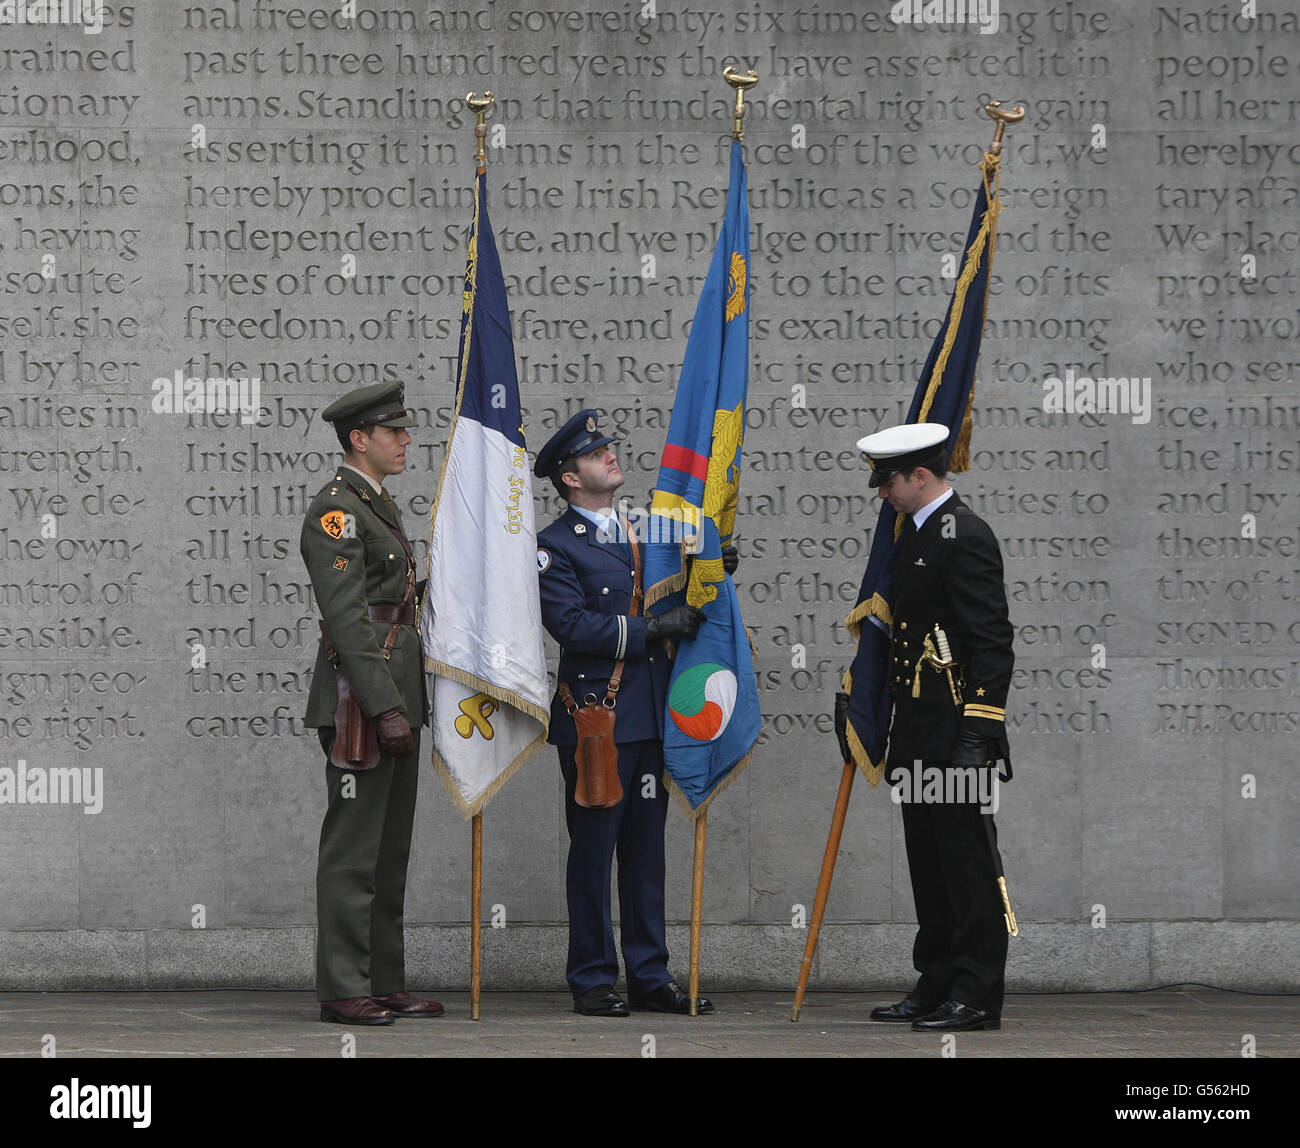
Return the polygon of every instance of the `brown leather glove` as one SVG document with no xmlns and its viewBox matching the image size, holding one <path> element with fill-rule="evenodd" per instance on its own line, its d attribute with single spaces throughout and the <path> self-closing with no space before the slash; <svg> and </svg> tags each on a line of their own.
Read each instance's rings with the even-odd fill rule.
<svg viewBox="0 0 1300 1148">
<path fill-rule="evenodd" d="M 415 740 L 410 725 L 399 709 L 393 709 L 377 715 L 374 719 L 377 738 L 381 751 L 386 755 L 396 757 L 407 756 L 415 752 Z"/>
</svg>

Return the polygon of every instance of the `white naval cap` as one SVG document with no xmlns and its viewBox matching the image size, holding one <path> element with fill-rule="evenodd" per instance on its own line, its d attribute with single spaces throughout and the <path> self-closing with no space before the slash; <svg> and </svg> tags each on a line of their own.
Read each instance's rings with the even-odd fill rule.
<svg viewBox="0 0 1300 1148">
<path fill-rule="evenodd" d="M 934 462 L 942 452 L 942 446 L 948 441 L 950 430 L 946 425 L 934 423 L 901 424 L 858 439 L 857 448 L 866 455 L 872 467 L 872 474 L 868 485 L 873 488 L 879 486 L 901 471 Z"/>
</svg>

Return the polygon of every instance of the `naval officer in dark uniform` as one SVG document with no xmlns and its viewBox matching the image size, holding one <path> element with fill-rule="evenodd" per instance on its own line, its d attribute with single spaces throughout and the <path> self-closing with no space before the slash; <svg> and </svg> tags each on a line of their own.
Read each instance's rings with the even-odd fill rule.
<svg viewBox="0 0 1300 1148">
<path fill-rule="evenodd" d="M 428 721 L 421 641 L 416 625 L 415 559 L 397 507 L 383 483 L 404 471 L 414 419 L 405 407 L 402 383 L 369 385 L 341 397 L 321 413 L 333 426 L 345 454 L 342 465 L 314 498 L 302 527 L 300 547 L 324 625 L 309 697 L 306 724 L 317 729 L 326 757 L 328 804 L 320 836 L 317 875 L 317 989 L 321 1020 L 358 1025 L 391 1025 L 397 1017 L 433 1018 L 445 1011 L 439 1002 L 420 999 L 406 991 L 403 938 L 404 891 L 418 780 L 420 728 Z M 341 677 L 377 735 L 378 763 L 368 768 L 341 768 L 328 762 L 335 743 Z"/>
<path fill-rule="evenodd" d="M 857 443 L 872 465 L 870 483 L 905 519 L 895 555 L 891 598 L 892 640 L 890 675 L 894 706 L 884 773 L 889 783 L 904 785 L 902 808 L 906 847 L 918 923 L 913 959 L 920 978 L 907 999 L 872 1011 L 872 1020 L 911 1023 L 915 1031 L 957 1031 L 1000 1028 L 1007 946 L 993 819 L 967 780 L 1009 758 L 1004 718 L 1014 658 L 1000 547 L 990 527 L 946 484 L 946 444 L 950 429 L 938 424 L 908 424 L 867 436 Z M 909 772 L 917 769 L 946 782 L 943 801 L 909 801 L 921 791 Z M 837 696 L 836 727 L 846 760 L 850 760 L 845 731 L 847 695 Z M 958 665 L 950 671 L 937 669 L 927 654 L 943 651 Z M 990 774 L 983 773 L 987 795 Z"/>
<path fill-rule="evenodd" d="M 617 853 L 621 945 L 631 1005 L 635 1009 L 688 1014 L 690 1000 L 669 971 L 666 939 L 664 833 L 668 797 L 664 784 L 663 741 L 665 701 L 671 666 L 663 640 L 695 635 L 704 613 L 686 605 L 647 619 L 639 603 L 633 612 L 634 559 L 631 541 L 611 508 L 613 494 L 624 482 L 610 436 L 600 431 L 598 411 L 586 409 L 574 416 L 539 450 L 534 473 L 551 480 L 569 508 L 538 535 L 538 562 L 543 624 L 561 648 L 557 681 L 567 686 L 576 704 L 604 700 L 614 667 L 621 659 L 625 664 L 614 711 L 619 775 L 624 797 L 614 808 L 587 808 L 576 803 L 575 723 L 558 689 L 552 703 L 549 741 L 557 747 L 565 785 L 566 817 L 570 838 L 566 877 L 570 937 L 566 975 L 577 1013 L 618 1018 L 629 1015 L 628 1003 L 614 991 L 619 972 L 610 905 L 611 866 Z M 700 998 L 698 1012 L 712 1012 L 711 1003 Z"/>
</svg>

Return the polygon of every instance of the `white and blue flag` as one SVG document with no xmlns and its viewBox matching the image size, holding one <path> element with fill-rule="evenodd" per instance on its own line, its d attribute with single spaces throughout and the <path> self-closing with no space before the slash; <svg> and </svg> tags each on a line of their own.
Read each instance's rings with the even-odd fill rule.
<svg viewBox="0 0 1300 1148">
<path fill-rule="evenodd" d="M 456 412 L 431 514 L 428 584 L 420 622 L 426 670 L 430 675 L 433 763 L 463 817 L 472 818 L 545 742 L 550 717 L 536 559 L 536 538 L 530 465 L 527 457 L 505 285 L 488 216 L 485 167 L 478 166 L 474 211 L 468 251 L 459 356 Z"/>
</svg>

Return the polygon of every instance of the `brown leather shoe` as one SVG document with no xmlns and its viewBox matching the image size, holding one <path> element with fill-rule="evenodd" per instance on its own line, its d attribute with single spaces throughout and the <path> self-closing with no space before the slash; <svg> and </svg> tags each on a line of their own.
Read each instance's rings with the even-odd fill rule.
<svg viewBox="0 0 1300 1148">
<path fill-rule="evenodd" d="M 389 1010 L 398 1017 L 429 1018 L 441 1016 L 444 1012 L 444 1006 L 436 1001 L 419 998 L 407 991 L 403 991 L 374 998 L 375 1003 Z"/>
<path fill-rule="evenodd" d="M 359 1025 L 389 1025 L 395 1023 L 394 1013 L 368 997 L 357 997 L 344 1000 L 320 1002 L 320 1021 Z"/>
</svg>

